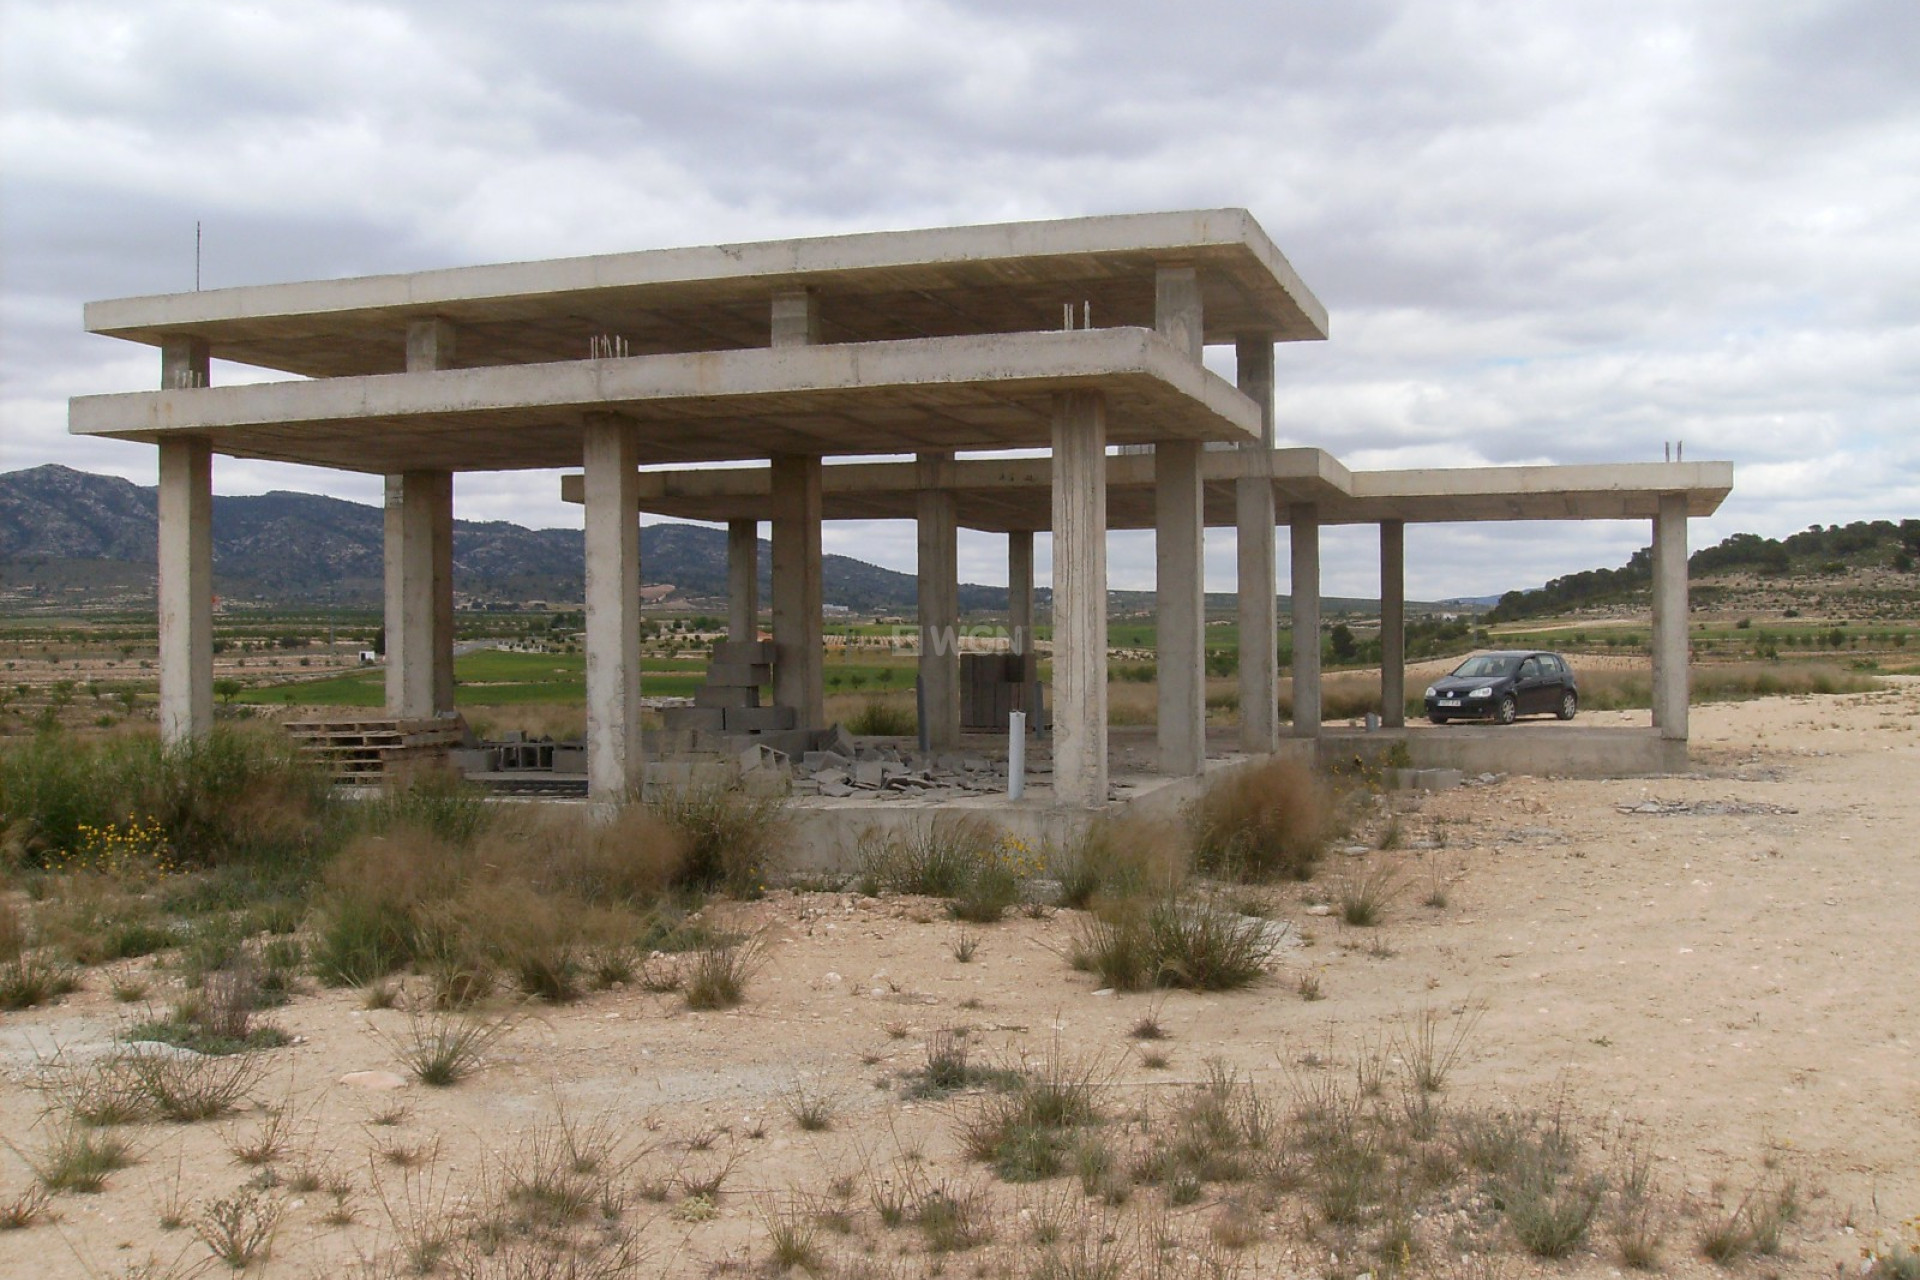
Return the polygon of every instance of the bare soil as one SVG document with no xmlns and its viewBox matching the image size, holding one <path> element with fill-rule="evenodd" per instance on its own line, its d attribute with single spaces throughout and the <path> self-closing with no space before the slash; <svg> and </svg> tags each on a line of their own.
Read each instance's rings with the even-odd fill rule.
<svg viewBox="0 0 1920 1280">
<path fill-rule="evenodd" d="M 179 1273 L 209 1256 L 190 1227 L 162 1228 L 168 1201 L 195 1214 L 259 1176 L 231 1153 L 278 1106 L 296 1118 L 273 1198 L 286 1206 L 264 1275 L 334 1275 L 370 1259 L 388 1273 L 414 1219 L 461 1224 L 505 1177 L 526 1137 L 561 1113 L 614 1134 L 634 1162 L 622 1172 L 646 1261 L 637 1274 L 703 1275 L 768 1266 L 769 1222 L 796 1205 L 832 1206 L 847 1188 L 848 1235 L 822 1228 L 816 1243 L 831 1273 L 1026 1275 L 1034 1223 L 1064 1204 L 1075 1220 L 1105 1220 L 1072 1178 L 1011 1187 L 963 1156 L 956 1127 L 978 1099 L 908 1100 L 902 1079 L 923 1065 L 930 1036 L 964 1025 L 975 1062 L 1074 1061 L 1097 1075 L 1112 1126 L 1224 1063 L 1281 1107 L 1322 1072 L 1344 1075 L 1431 1009 L 1450 1027 L 1482 1010 L 1441 1096 L 1449 1109 L 1567 1108 L 1603 1167 L 1621 1126 L 1644 1133 L 1658 1155 L 1666 1275 L 1827 1275 L 1858 1270 L 1862 1248 L 1920 1211 L 1920 950 L 1913 931 L 1920 916 L 1920 680 L 1898 679 L 1880 693 L 1695 707 L 1692 775 L 1627 781 L 1509 778 L 1380 804 L 1313 884 L 1271 889 L 1274 918 L 1293 926 L 1268 981 L 1238 994 L 1111 995 L 1067 963 L 1077 912 L 985 925 L 971 963 L 955 959 L 956 925 L 928 900 L 789 891 L 711 909 L 766 934 L 766 958 L 738 1009 L 703 1014 L 632 984 L 562 1007 L 532 1006 L 458 1086 L 381 1090 L 342 1081 L 353 1072 L 400 1072 L 408 1014 L 364 1008 L 361 992 L 310 990 L 273 1016 L 296 1043 L 270 1052 L 251 1108 L 229 1122 L 129 1127 L 139 1163 L 111 1175 L 101 1193 L 54 1195 L 51 1221 L 0 1233 L 0 1275 L 114 1275 L 153 1259 Z M 56 1129 L 42 1084 L 49 1060 L 100 1052 L 133 1020 L 99 970 L 60 1004 L 0 1018 L 0 1204 L 31 1184 L 26 1162 Z M 1200 1201 L 1154 1220 L 1191 1252 L 1224 1238 L 1241 1242 L 1217 1254 L 1251 1277 L 1359 1273 L 1308 1209 L 1288 1197 L 1246 1208 L 1211 1184 Z M 962 1254 L 931 1255 L 919 1234 L 882 1226 L 869 1199 L 874 1181 L 919 1181 L 983 1195 L 994 1239 Z M 1498 1261 L 1456 1255 L 1444 1213 L 1420 1224 L 1415 1274 L 1615 1276 L 1623 1269 L 1599 1229 L 1567 1261 L 1541 1262 L 1506 1244 Z M 1793 1182 L 1799 1207 L 1776 1255 L 1722 1268 L 1699 1255 L 1698 1236 L 1756 1186 Z M 1397 864 L 1401 887 L 1379 928 L 1347 928 L 1315 902 L 1344 869 L 1381 855 Z M 354 1226 L 323 1222 L 333 1198 L 284 1186 L 298 1164 L 321 1163 L 353 1181 Z M 1152 1068 L 1128 1030 L 1150 1011 L 1168 1030 L 1166 1067 Z M 802 1096 L 829 1100 L 832 1126 L 804 1132 L 793 1115 Z M 1113 1220 L 1156 1214 L 1162 1192 L 1141 1188 Z M 1400 847 L 1386 854 L 1357 853 L 1397 814 Z M 708 1202 L 692 1202 L 684 1185 L 726 1168 L 723 1186 Z M 381 1153 L 399 1146 L 427 1157 L 410 1173 Z M 1246 1239 L 1219 1231 L 1223 1213 L 1245 1211 Z M 1318 977 L 1322 1000 L 1301 999 L 1301 975 Z M 167 999 L 169 975 L 157 971 L 150 1000 Z"/>
</svg>

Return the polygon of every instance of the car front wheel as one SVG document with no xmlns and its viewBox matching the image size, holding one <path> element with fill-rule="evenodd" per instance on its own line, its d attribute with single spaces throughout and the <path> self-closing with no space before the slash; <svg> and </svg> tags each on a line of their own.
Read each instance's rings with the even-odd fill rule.
<svg viewBox="0 0 1920 1280">
<path fill-rule="evenodd" d="M 1433 713 L 1428 716 L 1432 724 L 1439 725 L 1443 725 L 1448 722 L 1448 718 L 1445 714 Z"/>
<path fill-rule="evenodd" d="M 1563 693 L 1558 712 L 1558 718 L 1564 721 L 1569 721 L 1575 718 L 1578 707 L 1577 695 L 1570 690 Z"/>
<path fill-rule="evenodd" d="M 1503 725 L 1510 725 L 1514 723 L 1517 717 L 1517 702 L 1513 695 L 1509 694 L 1503 697 L 1497 707 L 1497 721 Z"/>
</svg>

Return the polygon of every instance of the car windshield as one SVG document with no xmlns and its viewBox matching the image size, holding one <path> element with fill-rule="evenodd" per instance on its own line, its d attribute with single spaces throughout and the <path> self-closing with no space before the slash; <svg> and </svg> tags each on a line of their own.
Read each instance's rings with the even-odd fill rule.
<svg viewBox="0 0 1920 1280">
<path fill-rule="evenodd" d="M 1452 672 L 1452 676 L 1468 678 L 1503 678 L 1513 673 L 1520 659 L 1511 655 L 1479 655 L 1468 659 Z"/>
</svg>

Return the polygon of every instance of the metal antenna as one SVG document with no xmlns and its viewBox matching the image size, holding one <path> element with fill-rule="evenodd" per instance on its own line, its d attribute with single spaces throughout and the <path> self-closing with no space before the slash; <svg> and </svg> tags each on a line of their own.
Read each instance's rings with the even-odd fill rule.
<svg viewBox="0 0 1920 1280">
<path fill-rule="evenodd" d="M 200 221 L 196 219 L 195 262 L 195 292 L 201 291 L 202 232 L 202 226 Z"/>
</svg>

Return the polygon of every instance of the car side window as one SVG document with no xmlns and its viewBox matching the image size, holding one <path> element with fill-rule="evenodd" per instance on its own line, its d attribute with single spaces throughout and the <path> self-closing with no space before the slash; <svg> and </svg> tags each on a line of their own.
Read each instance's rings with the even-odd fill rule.
<svg viewBox="0 0 1920 1280">
<path fill-rule="evenodd" d="M 1540 659 L 1544 675 L 1556 676 L 1562 673 L 1563 669 L 1560 659 L 1556 656 L 1547 655 Z"/>
<path fill-rule="evenodd" d="M 1530 657 L 1523 661 L 1518 672 L 1519 679 L 1534 679 L 1539 673 L 1539 665 L 1534 658 Z"/>
</svg>

